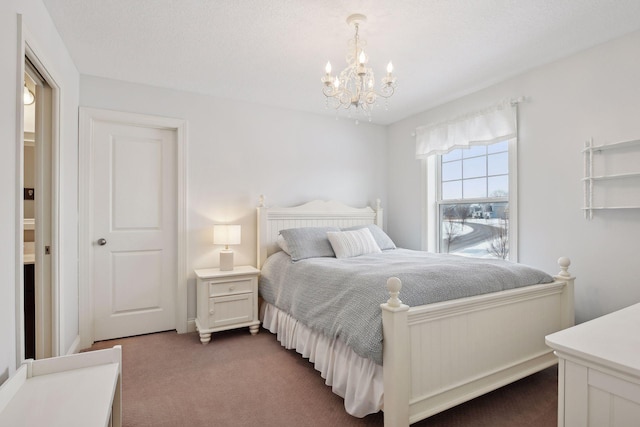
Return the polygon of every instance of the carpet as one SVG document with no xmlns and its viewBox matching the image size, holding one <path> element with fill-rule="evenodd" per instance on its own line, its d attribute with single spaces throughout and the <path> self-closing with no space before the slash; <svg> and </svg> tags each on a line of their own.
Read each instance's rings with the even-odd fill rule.
<svg viewBox="0 0 640 427">
<path fill-rule="evenodd" d="M 251 336 L 247 328 L 213 334 L 211 343 L 204 345 L 200 344 L 198 333 L 178 334 L 172 331 L 94 343 L 90 350 L 102 349 L 120 344 L 123 349 L 123 423 L 125 427 L 167 426 L 270 427 L 383 426 L 383 413 L 373 414 L 361 419 L 350 416 L 344 410 L 343 399 L 332 393 L 312 364 L 293 351 L 284 349 L 273 335 L 263 329 L 255 336 Z M 557 425 L 557 368 L 552 367 L 412 425 L 416 427 L 484 426 L 499 427 L 551 427 Z"/>
</svg>

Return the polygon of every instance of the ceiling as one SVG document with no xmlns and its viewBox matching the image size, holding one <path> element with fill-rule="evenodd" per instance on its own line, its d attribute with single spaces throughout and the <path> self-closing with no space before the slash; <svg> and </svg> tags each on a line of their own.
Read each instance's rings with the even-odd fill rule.
<svg viewBox="0 0 640 427">
<path fill-rule="evenodd" d="M 373 123 L 388 124 L 552 61 L 630 32 L 640 29 L 640 0 L 244 0 L 43 0 L 80 73 L 90 75 L 212 95 L 219 97 L 323 114 L 336 114 L 333 110 L 326 110 L 321 81 L 327 59 L 332 62 L 334 73 L 344 68 L 347 41 L 353 37 L 353 29 L 346 24 L 346 17 L 353 13 L 364 13 L 369 20 L 360 27 L 360 37 L 367 41 L 370 63 L 379 79 L 389 59 L 393 61 L 398 87 L 387 112 L 383 106 L 373 110 Z"/>
</svg>

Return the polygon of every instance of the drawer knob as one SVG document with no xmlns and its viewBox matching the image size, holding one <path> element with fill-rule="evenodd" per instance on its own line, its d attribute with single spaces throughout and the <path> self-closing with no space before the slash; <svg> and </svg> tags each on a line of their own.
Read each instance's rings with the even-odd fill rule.
<svg viewBox="0 0 640 427">
<path fill-rule="evenodd" d="M 229 287 L 229 291 L 231 291 L 235 290 L 235 285 L 230 285 Z"/>
<path fill-rule="evenodd" d="M 209 312 L 209 314 L 214 314 L 215 310 L 214 309 L 210 309 Z"/>
</svg>

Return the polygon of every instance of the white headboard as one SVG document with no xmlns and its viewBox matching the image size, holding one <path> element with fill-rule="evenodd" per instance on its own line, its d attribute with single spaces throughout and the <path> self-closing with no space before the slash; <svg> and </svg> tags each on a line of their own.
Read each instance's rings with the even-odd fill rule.
<svg viewBox="0 0 640 427">
<path fill-rule="evenodd" d="M 336 201 L 328 201 L 316 200 L 294 207 L 265 207 L 265 196 L 261 196 L 257 211 L 257 267 L 260 269 L 267 257 L 278 250 L 276 241 L 280 230 L 301 227 L 330 226 L 345 227 L 367 224 L 375 224 L 383 228 L 383 210 L 380 206 L 380 199 L 376 200 L 376 209 L 370 207 L 358 208 L 350 207 Z"/>
</svg>

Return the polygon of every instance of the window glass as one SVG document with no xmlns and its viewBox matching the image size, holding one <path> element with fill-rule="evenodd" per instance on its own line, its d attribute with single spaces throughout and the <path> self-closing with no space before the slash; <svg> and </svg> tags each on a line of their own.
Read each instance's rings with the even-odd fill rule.
<svg viewBox="0 0 640 427">
<path fill-rule="evenodd" d="M 487 174 L 490 175 L 508 174 L 508 152 L 502 152 L 504 153 L 492 154 L 487 156 L 488 161 L 487 162 L 488 167 Z"/>
<path fill-rule="evenodd" d="M 454 160 L 458 160 L 462 158 L 462 150 L 453 150 L 448 153 L 444 154 L 441 156 L 442 160 L 442 162 L 446 162 Z"/>
<path fill-rule="evenodd" d="M 503 176 L 488 177 L 488 197 L 507 197 L 509 194 L 509 181 L 507 175 L 501 175 Z"/>
<path fill-rule="evenodd" d="M 440 194 L 436 201 L 438 208 L 438 251 L 478 257 L 509 258 L 509 184 L 509 141 L 487 145 L 474 146 L 468 149 L 455 149 L 445 155 L 439 156 L 440 166 L 439 186 Z"/>
<path fill-rule="evenodd" d="M 462 178 L 462 161 L 458 160 L 459 161 L 447 162 L 449 163 L 442 162 L 442 181 L 449 181 Z"/>
<path fill-rule="evenodd" d="M 463 179 L 479 177 L 487 175 L 487 159 L 486 156 L 476 157 L 463 160 Z"/>
<path fill-rule="evenodd" d="M 462 198 L 462 183 L 461 179 L 456 181 L 444 182 L 442 185 L 442 200 L 454 200 Z"/>
<path fill-rule="evenodd" d="M 441 232 L 440 252 L 478 257 L 507 259 L 509 251 L 509 229 L 508 202 L 498 203 L 467 203 L 445 204 L 440 205 Z"/>
<path fill-rule="evenodd" d="M 508 149 L 509 145 L 508 141 L 502 141 L 504 142 L 500 142 L 492 144 L 487 146 L 487 149 L 489 154 L 501 152 L 508 152 Z"/>
<path fill-rule="evenodd" d="M 487 149 L 487 147 L 483 145 L 479 145 L 477 146 L 472 146 L 466 149 L 458 149 L 463 152 L 462 153 L 463 158 L 467 158 L 479 156 L 486 155 Z"/>
<path fill-rule="evenodd" d="M 463 182 L 463 199 L 479 198 L 483 198 L 487 197 L 487 177 L 482 177 L 484 178 L 466 179 Z"/>
</svg>

